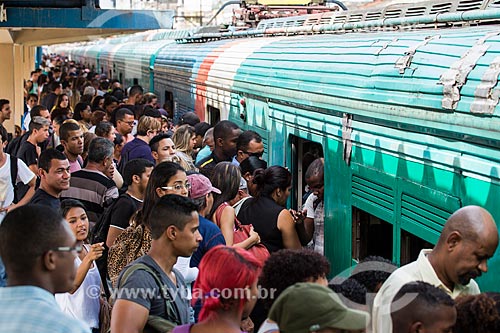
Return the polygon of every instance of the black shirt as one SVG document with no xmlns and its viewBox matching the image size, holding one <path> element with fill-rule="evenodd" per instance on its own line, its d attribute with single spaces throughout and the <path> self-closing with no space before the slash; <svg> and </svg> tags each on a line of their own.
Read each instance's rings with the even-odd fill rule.
<svg viewBox="0 0 500 333">
<path fill-rule="evenodd" d="M 211 179 L 211 178 L 213 174 L 213 170 L 218 163 L 226 160 L 219 160 L 216 155 L 212 152 L 209 156 L 203 159 L 196 164 L 196 166 L 199 170 L 201 174 L 202 174 L 208 178 Z M 229 162 L 232 160 L 228 160 Z"/>
<path fill-rule="evenodd" d="M 29 166 L 35 164 L 36 166 L 38 159 L 38 155 L 36 151 L 36 146 L 31 143 L 32 142 L 26 141 L 22 142 L 18 152 L 17 153 L 17 157 L 21 159 L 29 168 Z"/>
<path fill-rule="evenodd" d="M 48 206 L 58 211 L 60 210 L 60 199 L 49 194 L 45 191 L 43 189 L 39 188 L 39 189 L 35 191 L 35 193 L 31 199 L 29 203 L 32 204 L 39 204 Z"/>
<path fill-rule="evenodd" d="M 142 207 L 142 202 L 131 196 L 127 192 L 118 198 L 112 209 L 110 225 L 119 229 L 126 229 L 129 225 L 130 219 L 135 212 Z"/>
</svg>

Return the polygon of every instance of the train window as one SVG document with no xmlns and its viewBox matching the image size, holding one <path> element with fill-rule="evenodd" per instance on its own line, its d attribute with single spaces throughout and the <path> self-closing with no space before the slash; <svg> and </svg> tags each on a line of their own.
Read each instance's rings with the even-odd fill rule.
<svg viewBox="0 0 500 333">
<path fill-rule="evenodd" d="M 165 98 L 164 107 L 167 112 L 168 113 L 170 118 L 173 118 L 174 103 L 173 94 L 172 92 L 165 90 L 164 97 Z"/>
<path fill-rule="evenodd" d="M 372 215 L 367 212 L 353 206 L 352 211 L 352 258 L 357 260 L 362 259 L 370 255 L 377 255 L 392 260 L 393 228 L 391 224 Z"/>
<path fill-rule="evenodd" d="M 216 124 L 221 120 L 220 117 L 220 111 L 219 109 L 209 105 L 207 106 L 208 114 L 208 118 L 211 125 L 215 125 Z"/>
<path fill-rule="evenodd" d="M 401 234 L 401 245 L 400 264 L 404 265 L 417 259 L 419 254 L 422 249 L 430 249 L 434 247 L 434 245 L 414 235 L 409 233 L 402 229 Z"/>
</svg>

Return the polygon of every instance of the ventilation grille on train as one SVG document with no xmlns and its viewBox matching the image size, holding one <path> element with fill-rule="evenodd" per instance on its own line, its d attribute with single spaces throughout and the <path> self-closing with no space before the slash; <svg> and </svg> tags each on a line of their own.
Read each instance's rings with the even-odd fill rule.
<svg viewBox="0 0 500 333">
<path fill-rule="evenodd" d="M 369 206 L 371 212 L 375 213 L 375 215 L 379 217 L 384 216 L 393 216 L 394 206 L 394 190 L 386 185 L 379 184 L 365 178 L 353 174 L 352 181 L 352 195 L 353 205 L 364 210 Z"/>
<path fill-rule="evenodd" d="M 268 29 L 293 26 L 295 27 L 317 25 L 328 24 L 349 23 L 378 20 L 403 17 L 413 17 L 425 15 L 433 15 L 442 13 L 457 12 L 485 9 L 492 7 L 500 7 L 500 0 L 434 0 L 430 1 L 415 3 L 407 3 L 391 5 L 385 7 L 378 10 L 364 11 L 360 10 L 333 12 L 329 12 L 304 16 L 280 18 L 267 20 L 260 22 L 257 29 Z"/>
</svg>

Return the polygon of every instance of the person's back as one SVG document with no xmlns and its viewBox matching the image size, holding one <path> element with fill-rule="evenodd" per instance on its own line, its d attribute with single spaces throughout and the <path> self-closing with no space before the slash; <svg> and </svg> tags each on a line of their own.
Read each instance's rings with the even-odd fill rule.
<svg viewBox="0 0 500 333">
<path fill-rule="evenodd" d="M 43 333 L 90 332 L 90 329 L 78 320 L 69 317 L 62 313 L 54 298 L 54 293 L 65 292 L 71 289 L 76 271 L 74 265 L 75 254 L 79 249 L 75 247 L 75 237 L 58 212 L 44 206 L 36 205 L 26 205 L 8 213 L 0 227 L 0 254 L 3 259 L 9 277 L 8 286 L 0 289 L 0 332 L 28 333 L 35 332 Z"/>
</svg>

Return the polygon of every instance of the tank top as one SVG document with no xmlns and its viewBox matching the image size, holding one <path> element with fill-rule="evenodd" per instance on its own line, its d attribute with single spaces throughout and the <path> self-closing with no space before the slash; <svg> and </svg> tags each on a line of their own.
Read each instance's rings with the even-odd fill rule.
<svg viewBox="0 0 500 333">
<path fill-rule="evenodd" d="M 97 267 L 94 262 L 92 267 L 88 271 L 86 276 L 79 288 L 73 294 L 65 293 L 56 294 L 55 298 L 62 311 L 67 314 L 86 323 L 89 328 L 99 328 L 100 296 L 101 279 Z M 82 262 L 80 258 L 76 257 L 74 262 L 76 269 L 80 266 Z M 89 250 L 88 246 L 84 245 L 87 250 Z"/>
<path fill-rule="evenodd" d="M 278 228 L 277 224 L 279 215 L 285 208 L 279 205 L 272 199 L 265 197 L 259 198 L 250 198 L 243 203 L 237 216 L 240 222 L 245 225 L 252 224 L 255 231 L 259 234 L 261 241 L 266 247 L 270 253 L 277 251 L 284 248 L 284 246 L 281 232 Z"/>
</svg>

